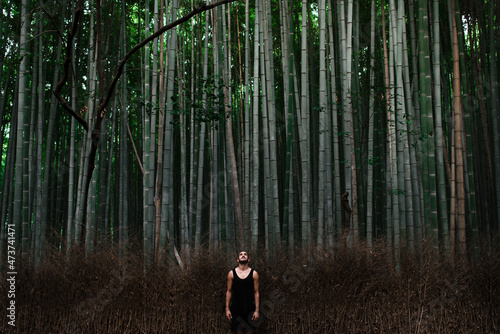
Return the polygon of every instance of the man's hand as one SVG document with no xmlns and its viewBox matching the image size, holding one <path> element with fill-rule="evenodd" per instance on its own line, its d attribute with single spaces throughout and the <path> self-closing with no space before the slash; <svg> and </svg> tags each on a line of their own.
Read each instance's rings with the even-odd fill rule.
<svg viewBox="0 0 500 334">
<path fill-rule="evenodd" d="M 257 321 L 258 323 L 259 317 L 259 311 L 255 311 L 253 314 L 252 319 L 252 321 L 256 323 Z"/>
<path fill-rule="evenodd" d="M 226 317 L 230 322 L 232 319 L 232 315 L 229 309 L 227 307 L 226 312 Z"/>
</svg>

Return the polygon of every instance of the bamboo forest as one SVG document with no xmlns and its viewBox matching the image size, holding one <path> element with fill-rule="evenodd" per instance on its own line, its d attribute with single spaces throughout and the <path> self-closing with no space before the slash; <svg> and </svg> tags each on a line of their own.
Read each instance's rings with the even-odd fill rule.
<svg viewBox="0 0 500 334">
<path fill-rule="evenodd" d="M 7 328 L 24 332 L 40 326 L 47 332 L 117 332 L 220 333 L 228 329 L 217 310 L 224 296 L 196 293 L 178 277 L 199 277 L 191 285 L 224 292 L 226 275 L 241 249 L 247 250 L 262 279 L 262 299 L 272 305 L 260 329 L 264 333 L 313 332 L 306 319 L 315 319 L 312 311 L 303 313 L 302 323 L 285 310 L 291 305 L 300 310 L 301 301 L 292 295 L 292 285 L 278 285 L 274 277 L 297 277 L 301 292 L 308 280 L 327 285 L 324 275 L 376 287 L 385 313 L 400 314 L 388 322 L 354 284 L 343 296 L 331 282 L 330 297 L 305 294 L 313 310 L 350 296 L 352 302 L 365 307 L 365 320 L 352 320 L 336 305 L 331 312 L 321 309 L 325 322 L 320 332 L 494 332 L 500 330 L 500 251 L 500 128 L 499 93 L 500 3 L 490 0 L 81 0 L 0 0 L 0 260 L 2 301 L 17 308 L 0 322 Z M 46 296 L 29 306 L 28 289 L 36 285 Z M 433 292 L 442 310 L 426 312 L 410 305 L 431 305 Z M 58 294 L 55 285 L 65 286 L 82 304 Z M 299 266 L 286 269 L 282 259 L 298 259 Z M 119 282 L 119 289 L 98 286 L 98 277 L 106 283 Z M 64 304 L 78 316 L 58 320 L 66 311 Z M 401 312 L 389 299 L 399 300 L 406 293 Z M 88 290 L 80 290 L 74 280 L 80 275 Z M 407 292 L 408 278 L 416 281 L 414 294 Z M 439 299 L 447 290 L 455 299 L 450 303 Z M 441 276 L 447 279 L 433 288 L 426 285 Z M 186 304 L 190 297 L 197 301 L 194 313 Z M 489 283 L 475 285 L 479 272 Z M 112 316 L 121 311 L 129 325 Z M 132 299 L 137 284 L 141 285 L 139 299 Z M 143 310 L 128 309 L 138 300 Z M 172 285 L 159 285 L 164 274 Z M 325 260 L 339 270 L 330 272 Z M 453 312 L 453 322 L 444 316 Z"/>
</svg>

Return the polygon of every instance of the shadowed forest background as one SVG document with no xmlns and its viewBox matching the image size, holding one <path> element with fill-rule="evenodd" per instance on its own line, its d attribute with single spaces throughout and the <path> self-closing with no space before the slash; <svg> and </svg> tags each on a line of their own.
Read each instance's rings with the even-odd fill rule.
<svg viewBox="0 0 500 334">
<path fill-rule="evenodd" d="M 499 304 L 500 151 L 498 78 L 500 5 L 496 1 L 428 0 L 309 0 L 139 1 L 60 0 L 0 2 L 0 160 L 0 245 L 2 276 L 14 267 L 18 272 L 18 332 L 42 327 L 47 332 L 225 332 L 223 308 L 224 280 L 240 249 L 247 249 L 263 280 L 261 294 L 270 307 L 262 325 L 262 332 L 329 332 L 498 332 Z M 6 300 L 7 286 L 3 278 L 0 287 Z"/>
</svg>

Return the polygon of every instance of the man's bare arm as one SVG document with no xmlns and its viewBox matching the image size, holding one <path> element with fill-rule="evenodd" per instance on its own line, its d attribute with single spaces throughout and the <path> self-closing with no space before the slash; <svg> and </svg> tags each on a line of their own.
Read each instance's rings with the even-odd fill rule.
<svg viewBox="0 0 500 334">
<path fill-rule="evenodd" d="M 229 307 L 232 294 L 232 293 L 233 274 L 231 270 L 228 274 L 227 281 L 226 301 L 226 316 L 230 321 L 232 318 L 232 316 Z"/>
<path fill-rule="evenodd" d="M 256 322 L 259 320 L 259 306 L 260 302 L 259 287 L 259 277 L 257 272 L 255 270 L 253 274 L 254 289 L 255 309 L 255 311 L 252 318 L 253 321 Z"/>
</svg>

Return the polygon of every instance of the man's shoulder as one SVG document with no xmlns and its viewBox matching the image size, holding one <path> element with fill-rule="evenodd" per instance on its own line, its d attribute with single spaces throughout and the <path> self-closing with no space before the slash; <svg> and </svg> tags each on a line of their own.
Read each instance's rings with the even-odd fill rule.
<svg viewBox="0 0 500 334">
<path fill-rule="evenodd" d="M 231 278 L 233 278 L 234 275 L 233 274 L 234 269 L 231 269 L 228 273 L 228 277 Z"/>
</svg>

